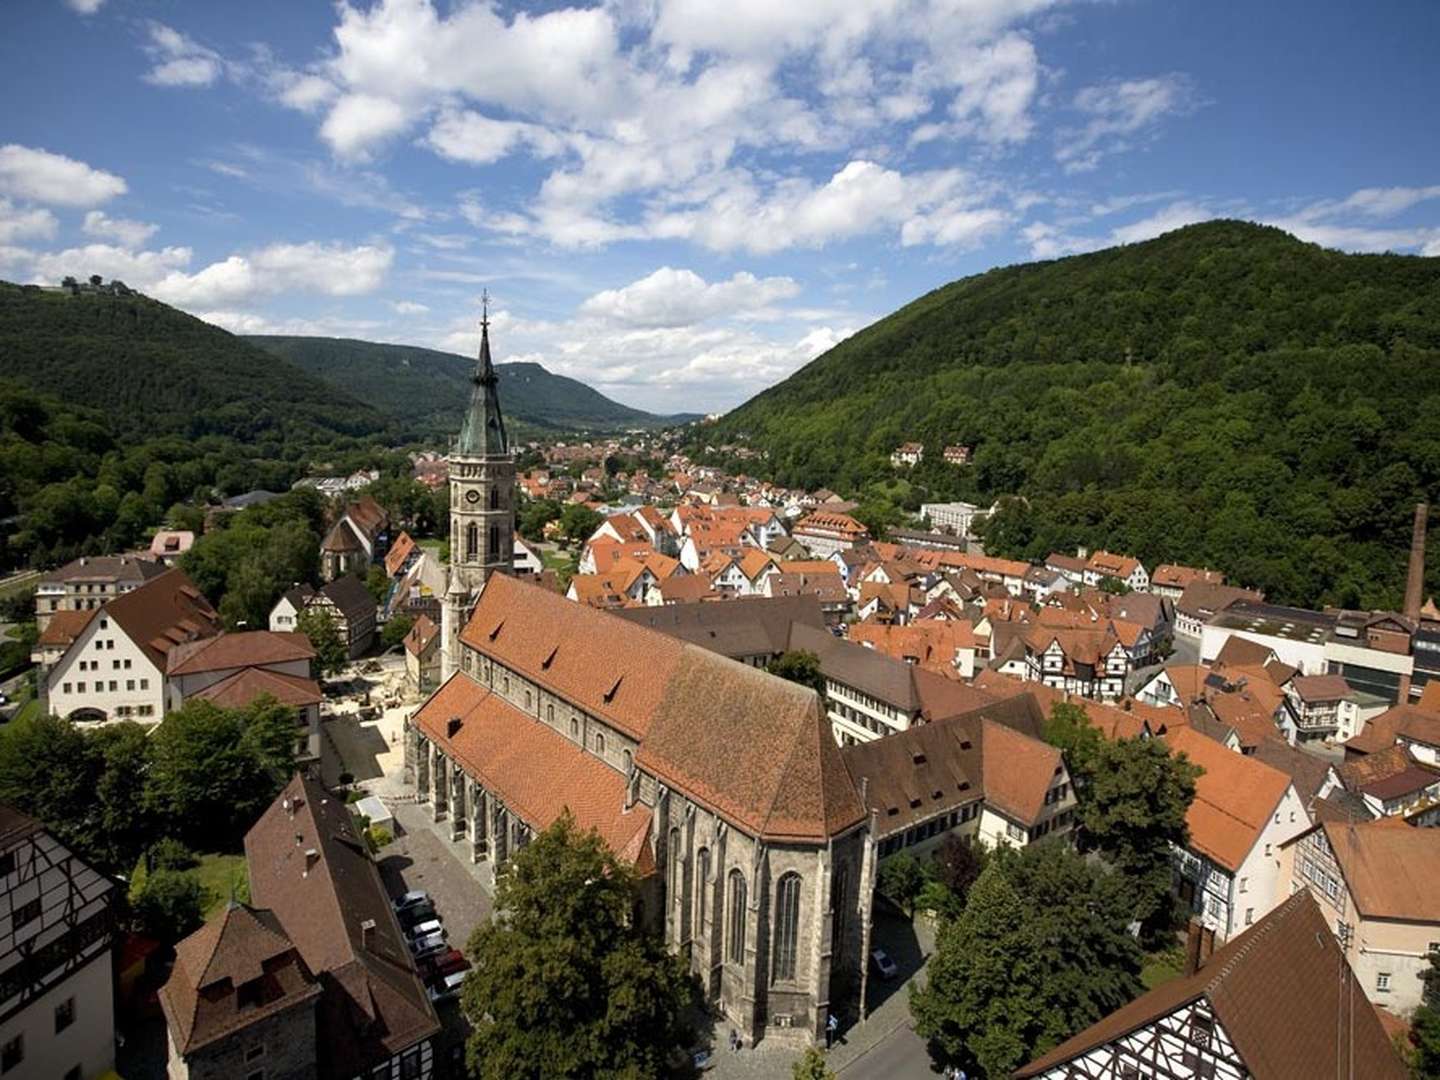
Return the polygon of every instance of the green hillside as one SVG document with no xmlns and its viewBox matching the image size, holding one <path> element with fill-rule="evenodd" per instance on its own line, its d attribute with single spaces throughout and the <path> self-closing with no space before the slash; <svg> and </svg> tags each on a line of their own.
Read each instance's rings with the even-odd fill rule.
<svg viewBox="0 0 1440 1080">
<path fill-rule="evenodd" d="M 386 422 L 379 412 L 232 334 L 140 294 L 71 293 L 0 283 L 0 378 L 14 380 L 65 401 L 102 409 L 117 437 L 157 435 L 306 438 L 367 435 L 379 431 Z"/>
<path fill-rule="evenodd" d="M 475 358 L 430 349 L 338 338 L 254 336 L 248 340 L 290 362 L 315 377 L 364 399 L 397 421 L 428 435 L 449 435 L 458 429 L 463 408 L 468 400 Z M 501 400 L 507 419 L 550 429 L 616 430 L 664 425 L 672 420 L 621 405 L 578 381 L 553 374 L 535 362 L 498 363 Z"/>
<path fill-rule="evenodd" d="M 985 540 L 995 553 L 1034 557 L 1084 543 L 1133 552 L 1146 562 L 1175 561 L 1223 567 L 1237 581 L 1263 586 L 1274 600 L 1394 606 L 1401 598 L 1413 502 L 1423 495 L 1440 502 L 1440 259 L 1390 255 L 1349 255 L 1303 243 L 1277 229 L 1223 220 L 1182 229 L 1148 242 L 1054 261 L 998 269 L 939 288 L 852 337 L 705 430 L 707 443 L 740 437 L 767 452 L 774 478 L 790 484 L 833 487 L 861 495 L 877 515 L 930 498 L 1026 496 L 992 522 Z M 929 459 L 897 485 L 887 457 L 896 443 L 923 440 Z M 938 460 L 949 442 L 975 446 L 974 465 L 956 470 Z M 1430 558 L 1430 586 L 1440 593 L 1440 558 Z"/>
</svg>

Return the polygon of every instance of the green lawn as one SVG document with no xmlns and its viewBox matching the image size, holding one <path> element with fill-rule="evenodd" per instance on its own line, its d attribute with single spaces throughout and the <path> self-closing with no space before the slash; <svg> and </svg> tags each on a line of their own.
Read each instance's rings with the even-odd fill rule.
<svg viewBox="0 0 1440 1080">
<path fill-rule="evenodd" d="M 249 888 L 244 854 L 209 854 L 201 856 L 195 871 L 205 891 L 205 903 L 204 914 L 206 918 L 224 906 L 232 898 L 232 886 L 234 898 L 242 902 L 249 902 Z"/>
<path fill-rule="evenodd" d="M 1184 961 L 1183 952 L 1178 946 L 1168 950 L 1152 953 L 1147 953 L 1141 973 L 1141 980 L 1147 991 L 1155 988 L 1180 976 Z"/>
</svg>

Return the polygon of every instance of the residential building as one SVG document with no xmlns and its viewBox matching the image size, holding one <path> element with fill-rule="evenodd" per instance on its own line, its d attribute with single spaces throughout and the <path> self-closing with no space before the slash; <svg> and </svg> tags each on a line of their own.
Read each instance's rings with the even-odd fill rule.
<svg viewBox="0 0 1440 1080">
<path fill-rule="evenodd" d="M 961 466 L 969 464 L 972 456 L 972 448 L 966 445 L 945 445 L 943 452 L 943 459 L 947 464 Z"/>
<path fill-rule="evenodd" d="M 1189 586 L 1197 582 L 1210 585 L 1225 585 L 1225 576 L 1222 572 L 1173 564 L 1159 564 L 1151 576 L 1150 591 L 1172 602 L 1178 601 Z"/>
<path fill-rule="evenodd" d="M 111 599 L 130 591 L 164 573 L 167 568 L 163 563 L 133 555 L 83 556 L 41 577 L 36 588 L 36 628 L 43 633 L 54 613 L 61 611 L 86 611 L 100 609 Z"/>
<path fill-rule="evenodd" d="M 359 657 L 369 650 L 374 641 L 377 618 L 377 607 L 373 596 L 360 578 L 352 574 L 347 574 L 326 583 L 306 601 L 305 612 L 322 612 L 330 618 L 346 648 L 348 657 L 352 659 Z"/>
<path fill-rule="evenodd" d="M 1135 591 L 1144 592 L 1149 589 L 1149 576 L 1143 564 L 1131 556 L 1111 553 L 1102 549 L 1090 554 L 1083 572 L 1083 584 L 1094 587 L 1109 582 L 1119 583 Z"/>
<path fill-rule="evenodd" d="M 849 641 L 882 652 L 892 657 L 953 678 L 972 679 L 976 673 L 977 647 L 972 626 L 968 621 L 939 620 L 913 621 L 906 626 L 888 626 L 876 624 L 858 623 L 849 628 Z"/>
<path fill-rule="evenodd" d="M 1086 626 L 1056 626 L 1038 622 L 1029 626 L 1024 636 L 1026 680 L 1088 698 L 1115 700 L 1124 695 L 1124 684 L 1132 665 L 1130 653 L 1109 622 Z"/>
<path fill-rule="evenodd" d="M 1374 1009 L 1368 1004 L 1312 896 L 1299 892 L 1223 948 L 1209 954 L 1203 934 L 1191 934 L 1184 974 L 1144 994 L 1015 1072 L 1015 1080 L 1139 1080 L 1142 1076 L 1210 1080 L 1291 1080 L 1362 1076 L 1369 1080 L 1407 1080 L 1409 1075 Z"/>
<path fill-rule="evenodd" d="M 1175 631 L 1177 636 L 1188 641 L 1199 641 L 1205 626 L 1211 619 L 1234 603 L 1242 601 L 1259 603 L 1263 598 L 1259 592 L 1203 581 L 1195 581 L 1186 586 L 1179 599 L 1175 600 Z"/>
<path fill-rule="evenodd" d="M 913 442 L 904 442 L 894 450 L 890 456 L 891 466 L 897 468 L 912 468 L 923 461 L 924 451 L 923 443 Z"/>
<path fill-rule="evenodd" d="M 818 509 L 803 517 L 794 527 L 792 534 L 814 557 L 827 558 L 839 551 L 851 549 L 869 541 L 869 534 L 865 527 L 847 514 L 822 509 Z"/>
<path fill-rule="evenodd" d="M 440 673 L 440 629 L 428 616 L 421 615 L 414 622 L 404 641 L 407 682 L 417 692 L 428 693 L 438 685 Z"/>
<path fill-rule="evenodd" d="M 107 877 L 78 858 L 37 821 L 8 806 L 0 805 L 0 972 L 0 1075 L 12 1080 L 96 1080 L 110 1073 L 115 1061 L 114 1003 L 111 946 L 115 931 L 116 887 Z"/>
<path fill-rule="evenodd" d="M 441 1029 L 378 871 L 344 801 L 330 796 L 319 783 L 297 773 L 244 837 L 251 900 L 248 906 L 234 903 L 177 946 L 178 961 L 159 995 L 169 1032 L 171 1080 L 226 1080 L 243 1077 L 281 1078 L 428 1080 L 437 1073 L 433 1041 Z"/>
<path fill-rule="evenodd" d="M 1355 757 L 1347 754 L 1347 760 L 1336 769 L 1339 781 L 1351 795 L 1361 800 L 1370 815 L 1378 817 L 1402 817 L 1418 825 L 1440 824 L 1440 768 L 1418 757 L 1408 745 L 1398 742 L 1382 750 Z"/>
<path fill-rule="evenodd" d="M 942 531 L 964 538 L 972 536 L 972 525 L 976 516 L 984 513 L 979 506 L 962 501 L 943 503 L 925 503 L 920 506 L 920 516 L 928 522 L 931 528 Z"/>
<path fill-rule="evenodd" d="M 1182 754 L 1205 771 L 1196 781 L 1196 795 L 1187 814 L 1188 844 L 1175 851 L 1176 888 L 1180 897 L 1220 941 L 1228 940 L 1259 920 L 1283 899 L 1279 846 L 1310 827 L 1311 822 L 1289 775 L 1267 764 L 1236 752 L 1186 726 L 1171 727 L 1163 738 L 1172 754 Z"/>
<path fill-rule="evenodd" d="M 264 630 L 223 634 L 176 646 L 166 657 L 166 702 L 168 711 L 192 699 L 206 700 L 221 708 L 242 709 L 264 696 L 297 711 L 297 763 L 307 764 L 319 760 L 321 749 L 320 706 L 324 695 L 311 674 L 315 653 L 304 633 L 274 632 Z"/>
<path fill-rule="evenodd" d="M 74 613 L 62 620 L 56 630 L 63 630 L 65 641 L 55 641 L 56 634 L 42 634 L 35 656 L 41 667 L 39 680 L 46 706 L 54 714 L 78 721 L 118 719 L 158 721 L 171 703 L 166 691 L 167 657 L 175 648 L 219 634 L 220 617 L 180 568 L 167 570 L 143 585 L 114 597 L 100 609 Z"/>
<path fill-rule="evenodd" d="M 193 531 L 185 530 L 158 530 L 152 539 L 149 549 L 149 555 L 151 559 L 168 567 L 176 565 L 181 557 L 192 548 L 196 538 Z"/>
<path fill-rule="evenodd" d="M 1289 891 L 1309 890 L 1335 936 L 1368 999 L 1397 1014 L 1407 1014 L 1420 1004 L 1431 951 L 1440 943 L 1440 895 L 1434 885 L 1440 878 L 1440 831 L 1382 819 L 1368 822 L 1325 820 L 1281 845 L 1282 874 Z"/>
<path fill-rule="evenodd" d="M 327 582 L 352 573 L 363 575 L 371 564 L 382 561 L 388 550 L 389 515 L 373 497 L 367 495 L 354 502 L 348 503 L 323 540 L 321 547 L 321 576 Z"/>
<path fill-rule="evenodd" d="M 972 713 L 914 727 L 893 737 L 844 746 L 840 753 L 853 782 L 866 796 L 881 859 L 902 852 L 925 856 L 951 834 L 992 849 L 1001 845 L 1021 847 L 1043 838 L 1070 835 L 1077 808 L 1071 780 L 1058 750 L 986 714 L 1005 710 L 981 708 Z"/>
<path fill-rule="evenodd" d="M 271 610 L 268 620 L 269 629 L 278 632 L 286 632 L 298 630 L 298 618 L 316 592 L 308 583 L 300 583 L 286 591 Z"/>
<path fill-rule="evenodd" d="M 1296 726 L 1295 741 L 1333 740 L 1338 732 L 1342 705 L 1353 691 L 1341 675 L 1296 675 L 1286 684 L 1285 691 L 1291 702 Z"/>
<path fill-rule="evenodd" d="M 960 552 L 967 551 L 968 543 L 964 537 L 944 532 L 935 532 L 898 527 L 888 530 L 894 542 L 912 548 L 928 548 Z"/>
<path fill-rule="evenodd" d="M 699 978 L 707 998 L 748 1046 L 762 1037 L 807 1044 L 822 1037 L 828 1014 L 863 1003 L 874 861 L 866 814 L 832 739 L 815 692 L 608 613 L 579 606 L 513 578 L 497 574 L 487 582 L 461 639 L 460 670 L 410 719 L 405 738 L 406 761 L 422 799 L 488 869 L 501 865 L 568 807 L 582 828 L 595 827 L 619 857 L 635 866 L 643 884 L 642 922 L 659 929 Z M 775 601 L 739 600 L 715 608 Z M 646 617 L 669 608 L 644 608 Z"/>
</svg>

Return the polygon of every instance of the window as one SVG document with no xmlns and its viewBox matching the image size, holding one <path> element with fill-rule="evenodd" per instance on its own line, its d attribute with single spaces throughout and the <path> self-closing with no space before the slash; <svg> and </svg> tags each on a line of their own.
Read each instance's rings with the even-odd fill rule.
<svg viewBox="0 0 1440 1080">
<path fill-rule="evenodd" d="M 622 757 L 623 771 L 626 776 L 630 776 L 633 771 L 633 754 L 627 749 L 622 752 Z"/>
<path fill-rule="evenodd" d="M 473 561 L 477 558 L 478 540 L 478 525 L 471 523 L 466 526 L 466 539 L 465 552 L 467 561 Z"/>
<path fill-rule="evenodd" d="M 112 692 L 116 691 L 118 684 L 116 680 L 109 680 L 109 690 Z"/>
<path fill-rule="evenodd" d="M 7 1072 L 21 1064 L 24 1059 L 23 1033 L 17 1035 L 0 1047 L 0 1073 Z"/>
<path fill-rule="evenodd" d="M 1023 841 L 1026 837 L 1026 831 L 1015 824 L 1007 822 L 1006 828 L 1008 837 L 1013 840 L 1018 841 Z"/>
<path fill-rule="evenodd" d="M 112 670 L 120 670 L 120 660 L 116 659 L 112 661 Z"/>
<path fill-rule="evenodd" d="M 727 958 L 731 963 L 743 964 L 745 959 L 746 883 L 743 875 L 739 869 L 733 869 L 729 876 L 729 890 Z"/>
<path fill-rule="evenodd" d="M 62 691 L 64 694 L 68 694 L 72 692 L 72 682 L 64 682 L 62 685 Z"/>
<path fill-rule="evenodd" d="M 130 670 L 132 665 L 132 660 L 127 658 L 123 660 L 123 670 Z M 294 620 L 287 620 L 285 621 L 290 622 Z"/>
<path fill-rule="evenodd" d="M 5 876 L 15 871 L 16 861 L 14 852 L 6 852 L 0 855 L 0 877 Z M 1432 949 L 1436 947 L 1432 943 Z"/>
<path fill-rule="evenodd" d="M 670 876 L 669 885 L 671 902 L 683 892 L 683 870 L 680 829 L 672 828 L 669 835 L 669 848 Z"/>
<path fill-rule="evenodd" d="M 489 493 L 489 509 L 494 510 L 499 509 L 499 495 L 498 488 L 492 487 Z"/>
<path fill-rule="evenodd" d="M 143 678 L 139 680 L 139 688 L 143 691 L 148 690 L 148 678 Z"/>
<path fill-rule="evenodd" d="M 73 996 L 57 1004 L 55 1008 L 54 1020 L 56 1034 L 60 1033 L 73 1024 L 75 1017 L 75 1000 Z"/>
<path fill-rule="evenodd" d="M 547 723 L 554 725 L 554 705 L 553 704 L 547 704 L 546 709 L 546 717 Z"/>
<path fill-rule="evenodd" d="M 41 901 L 37 898 L 17 906 L 14 910 L 12 920 L 12 926 L 17 929 L 40 917 L 41 909 Z"/>
<path fill-rule="evenodd" d="M 1381 972 L 1377 974 L 1376 987 L 1377 991 L 1388 993 L 1391 988 L 1391 974 L 1387 972 Z"/>
<path fill-rule="evenodd" d="M 489 544 L 488 548 L 489 558 L 488 562 L 500 557 L 499 529 L 495 526 L 491 526 L 489 530 Z"/>
<path fill-rule="evenodd" d="M 710 873 L 710 853 L 708 848 L 701 848 L 697 855 L 697 921 L 696 930 L 697 934 L 703 934 L 705 922 L 708 912 L 708 884 Z"/>
<path fill-rule="evenodd" d="M 577 717 L 571 716 L 570 727 L 571 736 L 574 740 L 579 738 L 579 722 Z"/>
<path fill-rule="evenodd" d="M 106 639 L 105 646 L 106 650 L 113 650 L 114 646 L 114 639 Z"/>
<path fill-rule="evenodd" d="M 1271 850 L 1272 846 L 1270 843 L 1266 843 L 1264 853 L 1267 857 L 1271 855 Z"/>
<path fill-rule="evenodd" d="M 605 738 L 603 733 L 596 731 L 594 741 L 594 750 L 597 755 L 603 755 L 605 751 Z"/>
<path fill-rule="evenodd" d="M 135 680 L 131 679 L 126 679 L 126 691 L 133 691 L 135 688 Z"/>
<path fill-rule="evenodd" d="M 1246 908 L 1245 923 L 1247 926 L 1252 924 L 1253 920 L 1253 908 Z"/>
<path fill-rule="evenodd" d="M 1244 894 L 1247 890 L 1248 878 L 1242 877 L 1239 883 L 1239 892 Z"/>
<path fill-rule="evenodd" d="M 246 1049 L 244 1058 L 247 1063 L 255 1061 L 264 1056 L 265 1052 L 265 1048 L 263 1044 L 256 1044 Z"/>
<path fill-rule="evenodd" d="M 527 712 L 532 706 L 532 692 L 527 688 L 525 695 L 525 699 Z"/>
<path fill-rule="evenodd" d="M 842 865 L 836 871 L 832 881 L 831 905 L 832 909 L 832 950 L 838 951 L 838 947 L 844 940 L 848 907 L 848 866 Z"/>
<path fill-rule="evenodd" d="M 801 881 L 799 875 L 792 872 L 784 875 L 779 882 L 776 892 L 776 916 L 775 947 L 773 965 L 773 981 L 793 981 L 795 977 L 798 937 Z"/>
</svg>

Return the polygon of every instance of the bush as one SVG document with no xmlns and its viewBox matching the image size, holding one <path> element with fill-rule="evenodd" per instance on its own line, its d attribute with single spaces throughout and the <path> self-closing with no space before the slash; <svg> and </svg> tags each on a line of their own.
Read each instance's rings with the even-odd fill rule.
<svg viewBox="0 0 1440 1080">
<path fill-rule="evenodd" d="M 170 837 L 165 837 L 150 846 L 146 853 L 147 866 L 153 870 L 168 870 L 181 871 L 190 869 L 198 865 L 198 859 L 194 852 L 182 842 Z"/>
<path fill-rule="evenodd" d="M 167 944 L 174 944 L 198 928 L 203 922 L 203 891 L 199 879 L 193 872 L 168 869 L 156 869 L 147 874 L 134 901 L 134 910 L 142 932 Z"/>
<path fill-rule="evenodd" d="M 381 826 L 373 826 L 366 830 L 366 838 L 372 852 L 384 847 L 393 841 L 394 837 L 389 830 Z"/>
</svg>

